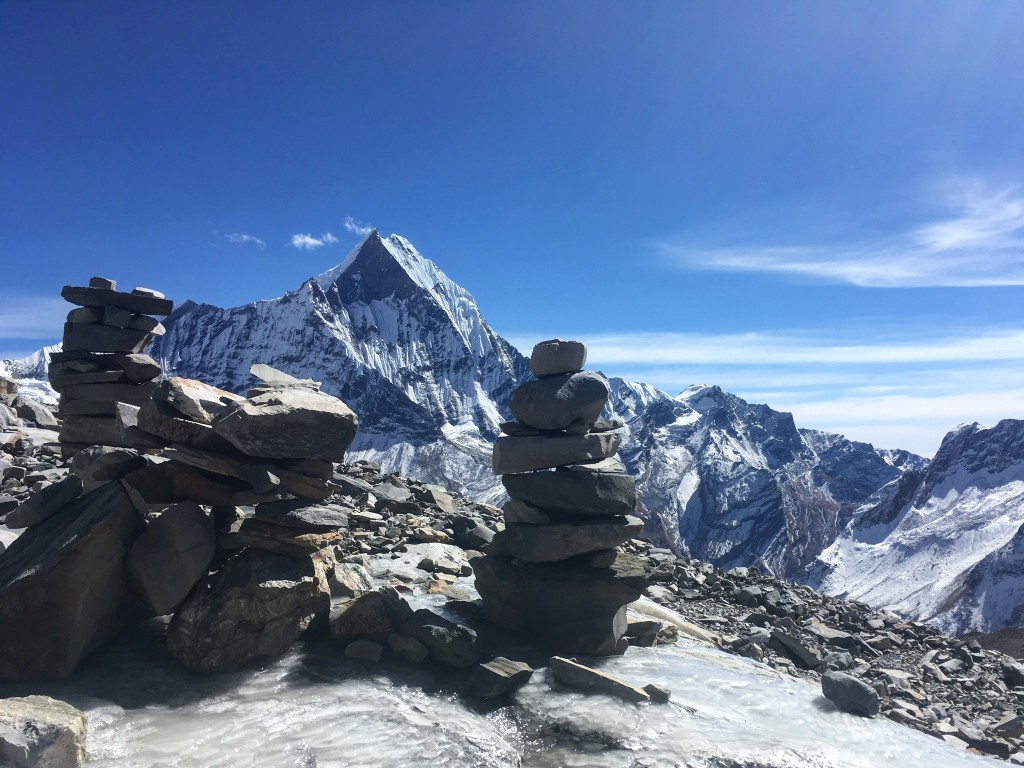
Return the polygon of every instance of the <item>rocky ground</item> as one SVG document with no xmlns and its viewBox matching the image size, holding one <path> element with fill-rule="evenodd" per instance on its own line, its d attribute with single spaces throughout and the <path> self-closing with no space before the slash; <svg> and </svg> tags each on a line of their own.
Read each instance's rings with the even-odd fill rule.
<svg viewBox="0 0 1024 768">
<path fill-rule="evenodd" d="M 1024 764 L 1024 718 L 1024 666 L 1000 652 L 983 648 L 976 640 L 955 639 L 862 604 L 819 595 L 808 588 L 767 578 L 750 567 L 725 571 L 634 539 L 622 549 L 637 559 L 648 579 L 647 598 L 679 615 L 672 622 L 635 618 L 628 633 L 632 645 L 672 642 L 679 632 L 817 684 L 827 670 L 841 670 L 866 683 L 878 694 L 882 715 L 970 750 Z M 372 663 L 393 658 L 414 661 L 431 653 L 455 668 L 470 671 L 471 689 L 481 695 L 525 674 L 511 659 L 478 666 L 479 650 L 461 641 L 481 619 L 470 594 L 456 586 L 457 577 L 468 575 L 470 558 L 486 551 L 493 535 L 503 527 L 501 510 L 415 480 L 384 474 L 373 463 L 339 464 L 330 481 L 333 496 L 320 502 L 303 501 L 287 514 L 318 518 L 311 525 L 320 532 L 299 532 L 286 538 L 261 526 L 257 506 L 223 505 L 215 509 L 219 558 L 247 547 L 292 556 L 326 545 L 333 554 L 327 579 L 334 602 L 331 633 L 345 644 L 345 655 Z M 66 477 L 72 464 L 42 432 L 27 430 L 8 415 L 0 448 L 0 521 L 23 502 Z M 422 616 L 410 623 L 411 612 L 389 613 L 387 600 L 418 591 L 441 595 L 465 617 L 466 626 Z M 410 544 L 437 544 L 436 555 L 407 562 Z M 372 577 L 384 574 L 392 586 L 387 595 L 374 589 Z M 372 635 L 366 628 L 375 615 L 392 621 Z M 333 533 L 323 531 L 328 519 L 335 520 Z M 562 672 L 570 676 L 573 667 L 564 663 Z M 356 605 L 370 609 L 357 616 Z"/>
</svg>

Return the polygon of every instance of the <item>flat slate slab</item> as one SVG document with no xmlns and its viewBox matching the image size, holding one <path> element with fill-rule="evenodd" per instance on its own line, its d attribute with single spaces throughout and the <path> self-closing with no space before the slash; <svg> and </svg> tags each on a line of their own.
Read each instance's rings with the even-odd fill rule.
<svg viewBox="0 0 1024 768">
<path fill-rule="evenodd" d="M 70 303 L 87 307 L 115 307 L 125 309 L 131 312 L 162 316 L 169 315 L 173 309 L 173 301 L 164 298 L 117 291 L 105 288 L 94 287 L 64 286 L 61 292 L 61 296 Z"/>
</svg>

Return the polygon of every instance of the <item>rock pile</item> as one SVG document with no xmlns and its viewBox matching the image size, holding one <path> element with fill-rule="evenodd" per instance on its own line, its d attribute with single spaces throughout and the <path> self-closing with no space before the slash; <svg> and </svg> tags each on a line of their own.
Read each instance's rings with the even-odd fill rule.
<svg viewBox="0 0 1024 768">
<path fill-rule="evenodd" d="M 504 435 L 494 444 L 493 467 L 512 499 L 503 508 L 506 529 L 494 537 L 488 555 L 472 561 L 486 616 L 496 624 L 528 635 L 563 653 L 606 655 L 625 652 L 626 605 L 639 597 L 645 585 L 640 562 L 615 548 L 641 532 L 642 521 L 632 515 L 636 505 L 635 482 L 615 457 L 621 438 L 621 423 L 598 420 L 610 392 L 602 375 L 583 371 L 587 351 L 580 342 L 553 340 L 537 344 L 529 361 L 536 378 L 521 385 L 512 396 L 511 411 L 517 421 L 502 425 Z"/>
<path fill-rule="evenodd" d="M 156 336 L 164 334 L 164 327 L 152 315 L 165 316 L 173 310 L 173 303 L 158 292 L 145 288 L 136 288 L 129 292 L 117 292 L 115 281 L 94 276 L 86 287 L 64 286 L 62 296 L 69 302 L 79 306 L 69 312 L 64 329 L 62 352 L 50 355 L 48 373 L 51 386 L 60 393 L 61 439 L 67 456 L 91 445 L 123 445 L 115 418 L 117 402 L 139 406 L 148 400 L 153 389 L 152 381 L 161 374 L 160 366 L 144 352 Z"/>
</svg>

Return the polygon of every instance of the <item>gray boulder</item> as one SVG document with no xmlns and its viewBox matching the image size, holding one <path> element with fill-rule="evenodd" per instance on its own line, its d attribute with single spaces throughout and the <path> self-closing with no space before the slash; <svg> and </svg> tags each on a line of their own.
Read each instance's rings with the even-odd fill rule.
<svg viewBox="0 0 1024 768">
<path fill-rule="evenodd" d="M 556 680 L 565 686 L 593 693 L 605 694 L 628 701 L 638 703 L 651 701 L 649 693 L 644 689 L 569 659 L 556 656 L 550 658 L 549 665 Z"/>
<path fill-rule="evenodd" d="M 433 657 L 445 663 L 458 668 L 467 668 L 477 663 L 479 659 L 479 652 L 477 648 L 477 633 L 470 628 L 450 621 L 427 609 L 420 609 L 402 625 L 401 632 L 420 641 L 431 653 Z"/>
<path fill-rule="evenodd" d="M 576 563 L 516 564 L 506 558 L 491 556 L 475 558 L 471 562 L 476 578 L 476 587 L 482 598 L 484 615 L 492 622 L 561 653 L 599 655 L 622 653 L 625 649 L 624 635 L 628 624 L 625 606 L 640 597 L 646 585 L 642 562 L 634 557 L 620 553 L 610 568 L 600 570 Z"/>
<path fill-rule="evenodd" d="M 52 428 L 58 426 L 58 421 L 46 406 L 35 400 L 19 395 L 11 404 L 16 413 L 26 424 L 33 425 L 39 428 Z"/>
<path fill-rule="evenodd" d="M 46 486 L 28 498 L 16 509 L 8 514 L 5 523 L 9 528 L 21 528 L 35 525 L 52 516 L 81 495 L 83 490 L 83 484 L 81 478 L 73 474 L 68 474 L 64 479 Z"/>
<path fill-rule="evenodd" d="M 632 516 L 621 516 L 603 519 L 579 518 L 575 521 L 548 525 L 519 524 L 510 526 L 497 535 L 503 539 L 502 545 L 512 557 L 535 563 L 560 561 L 579 555 L 614 548 L 639 534 L 643 527 L 643 520 Z"/>
<path fill-rule="evenodd" d="M 25 680 L 66 678 L 88 652 L 107 640 L 136 618 L 128 606 L 128 578 L 125 561 L 132 541 L 143 525 L 121 484 L 110 483 L 70 503 L 60 511 L 22 534 L 0 558 L 0 679 Z"/>
<path fill-rule="evenodd" d="M 839 671 L 827 671 L 821 677 L 822 694 L 839 709 L 846 712 L 871 717 L 878 713 L 880 709 L 880 699 L 878 693 L 868 684 L 854 676 Z"/>
<path fill-rule="evenodd" d="M 630 514 L 636 507 L 635 479 L 629 475 L 611 472 L 589 471 L 580 466 L 569 469 L 503 475 L 502 483 L 512 498 L 543 510 L 578 515 L 619 515 Z"/>
<path fill-rule="evenodd" d="M 178 377 L 170 377 L 160 382 L 153 394 L 154 399 L 166 403 L 185 418 L 205 424 L 211 424 L 216 416 L 227 410 L 230 405 L 245 400 L 241 396 L 209 385 L 200 381 Z"/>
<path fill-rule="evenodd" d="M 201 583 L 174 614 L 167 636 L 168 650 L 187 667 L 200 672 L 215 672 L 237 670 L 257 662 L 275 658 L 284 653 L 318 616 L 326 615 L 330 597 L 323 571 L 311 557 L 290 557 L 253 548 L 249 548 L 230 558 L 220 570 Z"/>
<path fill-rule="evenodd" d="M 107 482 L 120 479 L 130 472 L 147 466 L 146 460 L 134 449 L 104 446 L 89 446 L 76 454 L 72 460 L 72 472 L 81 479 L 84 492 L 88 492 Z"/>
<path fill-rule="evenodd" d="M 468 689 L 474 695 L 484 698 L 491 698 L 505 695 L 514 691 L 526 684 L 533 675 L 534 669 L 524 662 L 516 661 L 503 657 L 496 657 L 492 661 L 480 664 L 473 669 L 467 680 Z"/>
<path fill-rule="evenodd" d="M 539 378 L 583 370 L 587 357 L 587 349 L 581 342 L 555 339 L 540 342 L 534 346 L 530 359 L 530 369 Z"/>
<path fill-rule="evenodd" d="M 586 433 L 597 420 L 609 396 L 609 387 L 605 378 L 596 372 L 579 372 L 530 381 L 519 386 L 513 395 L 510 407 L 513 416 L 522 423 L 540 430 L 565 430 L 575 434 Z"/>
<path fill-rule="evenodd" d="M 604 459 L 615 455 L 621 441 L 621 434 L 616 431 L 597 434 L 516 437 L 512 436 L 500 437 L 494 443 L 492 461 L 494 473 L 498 475 L 563 466 Z"/>
<path fill-rule="evenodd" d="M 358 563 L 337 563 L 329 576 L 328 580 L 332 597 L 357 597 L 363 594 L 373 591 L 373 585 L 372 576 L 366 568 Z"/>
<path fill-rule="evenodd" d="M 358 418 L 341 400 L 321 392 L 300 387 L 276 390 L 233 404 L 213 422 L 215 432 L 247 455 L 266 458 L 315 458 L 340 463 L 357 432 Z"/>
<path fill-rule="evenodd" d="M 75 768 L 83 764 L 85 757 L 86 719 L 83 713 L 69 704 L 46 696 L 32 695 L 22 698 L 0 699 L 0 765 L 16 768 Z"/>
<path fill-rule="evenodd" d="M 216 538 L 212 518 L 198 505 L 192 502 L 183 502 L 167 508 L 156 517 L 133 543 L 128 560 L 128 569 L 136 589 L 154 616 L 170 614 L 186 597 L 194 585 L 207 574 L 216 550 Z"/>
<path fill-rule="evenodd" d="M 330 629 L 332 637 L 345 643 L 360 639 L 368 639 L 377 642 L 386 642 L 392 633 L 398 631 L 413 614 L 412 610 L 398 594 L 385 590 L 364 594 L 342 605 L 330 618 Z"/>
<path fill-rule="evenodd" d="M 292 528 L 321 531 L 335 530 L 348 527 L 348 514 L 352 509 L 339 504 L 319 503 L 303 499 L 288 499 L 286 500 L 260 503 L 255 509 L 254 519 Z"/>
</svg>

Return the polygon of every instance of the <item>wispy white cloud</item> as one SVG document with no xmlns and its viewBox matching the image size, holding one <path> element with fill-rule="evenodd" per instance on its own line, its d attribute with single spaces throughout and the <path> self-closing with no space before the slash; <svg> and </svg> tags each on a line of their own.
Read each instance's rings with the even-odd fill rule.
<svg viewBox="0 0 1024 768">
<path fill-rule="evenodd" d="M 56 342 L 61 338 L 64 322 L 68 311 L 73 308 L 62 299 L 49 297 L 24 297 L 0 296 L 0 339 L 21 340 L 45 340 L 48 344 Z"/>
<path fill-rule="evenodd" d="M 292 236 L 290 245 L 303 250 L 314 250 L 327 245 L 332 245 L 339 242 L 338 238 L 329 232 L 317 237 L 315 237 L 310 234 L 296 234 Z"/>
<path fill-rule="evenodd" d="M 266 247 L 266 242 L 259 238 L 245 233 L 231 233 L 224 236 L 230 242 L 236 244 L 252 244 L 262 249 Z"/>
<path fill-rule="evenodd" d="M 359 236 L 364 237 L 373 231 L 373 227 L 362 223 L 354 219 L 350 216 L 346 216 L 343 221 L 343 225 L 346 230 L 351 233 Z"/>
<path fill-rule="evenodd" d="M 788 274 L 827 282 L 879 288 L 918 287 L 971 287 L 1024 285 L 1024 194 L 1017 188 L 995 189 L 978 181 L 960 180 L 946 185 L 954 190 L 946 198 L 946 216 L 887 236 L 853 241 L 767 245 L 742 245 L 726 247 L 711 242 L 705 247 L 676 240 L 656 244 L 657 249 L 675 265 L 688 269 Z"/>
</svg>

